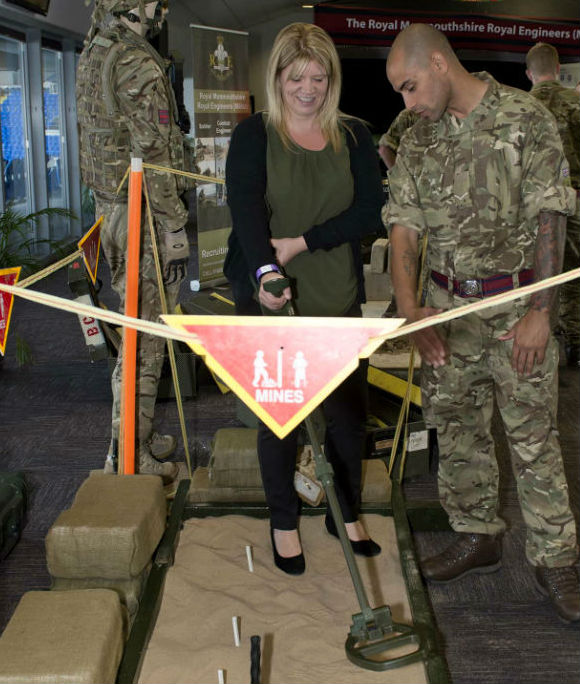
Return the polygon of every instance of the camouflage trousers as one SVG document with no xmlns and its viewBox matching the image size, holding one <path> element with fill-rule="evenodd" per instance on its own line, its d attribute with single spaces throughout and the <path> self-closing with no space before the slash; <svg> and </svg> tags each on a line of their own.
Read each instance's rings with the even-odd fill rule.
<svg viewBox="0 0 580 684">
<path fill-rule="evenodd" d="M 561 285 L 559 292 L 559 316 L 558 324 L 566 345 L 580 346 L 580 278 Z M 580 199 L 579 199 L 575 216 L 569 216 L 567 223 L 567 236 L 564 255 L 563 272 L 580 267 Z"/>
<path fill-rule="evenodd" d="M 136 435 L 139 443 L 145 443 L 152 432 L 154 413 L 159 381 L 164 358 L 165 340 L 160 337 L 138 332 L 136 407 Z M 120 311 L 124 313 L 125 301 L 127 235 L 128 208 L 126 202 L 111 202 L 96 198 L 96 216 L 104 215 L 101 231 L 101 244 L 111 272 L 111 285 L 120 297 Z M 162 311 L 154 259 L 151 244 L 150 230 L 144 210 L 142 214 L 139 294 L 139 318 L 156 322 Z M 112 411 L 112 439 L 119 439 L 122 368 L 122 358 L 123 352 L 121 344 L 116 365 L 112 377 L 113 406 Z M 174 312 L 182 279 L 170 286 L 164 286 L 168 312 Z M 163 269 L 165 261 L 163 241 L 158 243 L 160 261 Z"/>
<path fill-rule="evenodd" d="M 525 554 L 532 565 L 565 566 L 574 563 L 578 555 L 574 517 L 571 511 L 557 431 L 558 351 L 554 337 L 550 338 L 544 362 L 535 368 L 530 376 L 520 377 L 511 367 L 512 342 L 498 340 L 527 310 L 526 304 L 518 300 L 452 321 L 437 327 L 451 351 L 448 363 L 438 369 L 423 364 L 421 375 L 423 402 L 429 422 L 436 426 L 439 445 L 438 487 L 442 505 L 448 514 L 452 528 L 457 532 L 495 534 L 503 532 L 507 525 L 499 515 L 498 485 L 499 472 L 491 426 L 495 398 L 507 440 L 521 509 L 527 529 Z M 447 309 L 463 305 L 466 301 L 449 294 L 431 282 L 428 299 L 431 306 Z"/>
</svg>

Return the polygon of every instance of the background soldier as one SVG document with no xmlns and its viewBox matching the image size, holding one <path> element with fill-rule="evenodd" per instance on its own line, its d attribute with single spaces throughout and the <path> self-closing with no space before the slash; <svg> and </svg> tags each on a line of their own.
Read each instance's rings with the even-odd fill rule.
<svg viewBox="0 0 580 684">
<path fill-rule="evenodd" d="M 179 169 L 184 167 L 183 138 L 177 122 L 177 110 L 173 92 L 165 72 L 165 62 L 146 40 L 146 36 L 160 29 L 166 7 L 162 3 L 139 0 L 96 0 L 91 25 L 77 69 L 77 110 L 80 144 L 82 179 L 95 196 L 96 214 L 104 216 L 101 232 L 101 243 L 111 271 L 112 285 L 120 297 L 123 311 L 126 272 L 127 216 L 127 185 L 117 196 L 116 191 L 133 157 L 141 157 L 144 162 Z M 188 214 L 179 196 L 187 187 L 178 175 L 148 171 L 145 176 L 158 242 L 168 308 L 171 313 L 176 303 L 180 285 L 185 276 L 189 250 L 185 229 Z M 176 441 L 173 436 L 156 434 L 152 426 L 158 386 L 164 355 L 165 341 L 159 337 L 140 334 L 138 353 L 137 408 L 138 472 L 161 475 L 167 485 L 178 473 L 177 463 L 158 462 L 175 451 Z M 156 321 L 162 310 L 146 213 L 142 212 L 142 252 L 140 268 L 140 318 Z M 113 400 L 111 445 L 105 466 L 105 471 L 114 471 L 119 437 L 122 354 L 120 349 L 112 380 Z"/>
<path fill-rule="evenodd" d="M 414 23 L 396 37 L 387 60 L 387 76 L 408 107 L 423 117 L 403 138 L 395 165 L 389 173 L 391 191 L 387 214 L 393 252 L 392 273 L 399 313 L 411 322 L 560 272 L 567 214 L 574 212 L 575 195 L 569 183 L 568 167 L 553 117 L 530 94 L 500 85 L 488 73 L 469 74 L 459 62 L 444 35 L 430 26 Z M 575 521 L 570 507 L 557 431 L 557 345 L 550 331 L 550 312 L 554 291 L 550 289 L 421 331 L 413 336 L 423 361 L 421 376 L 423 403 L 436 425 L 439 447 L 438 486 L 442 504 L 457 535 L 455 542 L 441 553 L 422 562 L 422 574 L 431 581 L 452 581 L 472 572 L 492 572 L 500 568 L 505 521 L 499 516 L 499 477 L 491 426 L 495 398 L 508 440 L 523 518 L 527 527 L 526 553 L 541 591 L 548 594 L 562 620 L 580 621 L 580 593 L 575 565 L 578 555 Z M 416 300 L 418 238 L 428 230 L 426 259 L 429 277 L 426 307 Z"/>
<path fill-rule="evenodd" d="M 557 50 L 551 45 L 544 43 L 537 43 L 526 55 L 526 75 L 532 83 L 531 94 L 543 103 L 555 117 L 562 142 L 565 155 L 569 163 L 571 184 L 580 198 L 580 95 L 573 89 L 564 87 L 559 80 L 560 64 Z M 578 366 L 580 359 L 580 280 L 576 279 L 561 286 L 559 301 L 559 327 L 563 336 L 568 366 Z M 564 270 L 569 270 L 580 266 L 580 202 L 577 202 L 576 213 L 568 218 L 566 245 L 564 255 Z"/>
</svg>

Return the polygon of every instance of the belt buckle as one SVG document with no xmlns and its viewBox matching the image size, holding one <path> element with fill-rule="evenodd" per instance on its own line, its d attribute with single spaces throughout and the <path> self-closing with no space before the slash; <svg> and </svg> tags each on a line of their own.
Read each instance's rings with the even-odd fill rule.
<svg viewBox="0 0 580 684">
<path fill-rule="evenodd" d="M 468 279 L 459 282 L 459 290 L 460 296 L 471 297 L 482 296 L 482 291 L 481 284 L 480 280 L 476 279 Z"/>
</svg>

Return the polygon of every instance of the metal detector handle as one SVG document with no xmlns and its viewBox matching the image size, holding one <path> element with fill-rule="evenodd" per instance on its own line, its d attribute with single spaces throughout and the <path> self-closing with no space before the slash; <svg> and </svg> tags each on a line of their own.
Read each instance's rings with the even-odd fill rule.
<svg viewBox="0 0 580 684">
<path fill-rule="evenodd" d="M 264 290 L 278 297 L 282 295 L 284 289 L 290 286 L 290 281 L 288 277 L 283 277 L 269 280 L 263 283 Z M 290 301 L 287 301 L 285 305 L 279 310 L 273 311 L 262 306 L 262 310 L 268 315 L 295 315 L 294 309 Z"/>
</svg>

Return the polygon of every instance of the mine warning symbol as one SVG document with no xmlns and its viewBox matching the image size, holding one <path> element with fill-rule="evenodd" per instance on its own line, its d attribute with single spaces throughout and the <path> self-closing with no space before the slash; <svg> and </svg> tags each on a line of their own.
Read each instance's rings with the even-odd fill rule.
<svg viewBox="0 0 580 684">
<path fill-rule="evenodd" d="M 255 387 L 270 388 L 274 387 L 281 388 L 283 383 L 283 363 L 284 349 L 282 347 L 277 351 L 276 376 L 275 380 L 268 375 L 268 363 L 266 363 L 264 356 L 264 351 L 260 349 L 256 351 L 256 355 L 253 362 L 254 370 L 254 378 L 252 384 Z M 303 352 L 299 350 L 292 359 L 292 368 L 294 372 L 293 386 L 297 388 L 306 386 L 306 368 L 308 364 Z"/>
<path fill-rule="evenodd" d="M 100 248 L 100 236 L 101 226 L 103 219 L 102 215 L 78 243 L 78 247 L 83 251 L 83 259 L 86 268 L 91 278 L 93 286 L 96 282 Z"/>
<path fill-rule="evenodd" d="M 0 352 L 3 356 L 5 352 L 6 343 L 14 299 L 13 295 L 5 292 L 0 292 Z M 18 280 L 21 271 L 21 267 L 14 267 L 12 268 L 0 269 L 0 283 L 12 286 L 16 284 Z"/>
<path fill-rule="evenodd" d="M 200 341 L 189 343 L 195 353 L 204 357 L 206 365 L 224 381 L 229 387 L 278 437 L 283 438 L 296 427 L 357 367 L 359 358 L 366 358 L 403 323 L 403 319 L 365 319 L 286 317 L 199 316 L 168 316 L 162 318 L 169 326 L 194 333 Z"/>
</svg>

